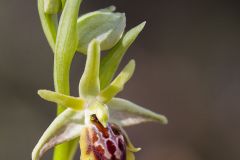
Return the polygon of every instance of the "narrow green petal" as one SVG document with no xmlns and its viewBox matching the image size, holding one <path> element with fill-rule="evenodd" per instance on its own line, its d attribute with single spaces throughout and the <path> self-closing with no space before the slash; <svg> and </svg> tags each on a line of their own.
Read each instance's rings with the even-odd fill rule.
<svg viewBox="0 0 240 160">
<path fill-rule="evenodd" d="M 115 10 L 115 7 L 111 7 L 100 10 L 88 13 L 78 18 L 78 51 L 84 54 L 88 53 L 87 52 L 88 46 L 92 39 L 98 39 L 100 42 L 101 50 L 106 50 L 110 49 L 116 45 L 116 44 L 121 38 L 125 29 L 126 23 L 126 18 L 124 13 L 116 13 L 110 12 Z"/>
<path fill-rule="evenodd" d="M 134 72 L 135 68 L 135 61 L 133 60 L 131 60 L 121 72 L 113 81 L 109 86 L 102 90 L 99 96 L 100 101 L 104 102 L 105 103 L 109 102 L 112 98 L 120 92 L 124 87 L 124 86 L 126 83 L 132 76 Z"/>
<path fill-rule="evenodd" d="M 45 152 L 57 145 L 62 143 L 76 138 L 80 136 L 81 131 L 83 127 L 84 121 L 84 112 L 77 112 L 71 109 L 67 109 L 61 114 L 57 117 L 55 119 L 47 129 L 42 136 L 35 147 L 32 153 L 32 160 L 38 160 L 43 156 Z"/>
<path fill-rule="evenodd" d="M 56 38 L 57 32 L 57 28 L 58 24 L 57 15 L 50 14 L 46 14 L 44 11 L 44 0 L 38 0 L 38 10 L 42 26 L 44 32 L 50 46 L 53 51 L 54 51 L 55 47 Z"/>
<path fill-rule="evenodd" d="M 48 14 L 57 14 L 61 9 L 61 0 L 44 0 L 44 12 Z"/>
<path fill-rule="evenodd" d="M 42 98 L 48 101 L 57 103 L 57 104 L 76 110 L 83 110 L 85 105 L 85 101 L 82 99 L 78 97 L 75 97 L 69 96 L 55 92 L 47 90 L 39 90 L 38 93 L 40 96 Z"/>
<path fill-rule="evenodd" d="M 135 40 L 139 34 L 143 29 L 145 25 L 145 22 L 144 22 L 139 25 L 135 27 L 126 33 L 124 37 L 118 42 L 114 48 L 110 50 L 108 54 L 101 60 L 100 71 L 100 77 L 101 89 L 105 88 L 108 84 L 109 85 L 114 76 L 114 75 L 117 70 L 122 58 L 128 49 Z"/>
<path fill-rule="evenodd" d="M 127 100 L 119 98 L 113 98 L 108 104 L 111 117 L 110 118 L 115 121 L 119 122 L 122 126 L 129 126 L 134 125 L 145 122 L 151 121 L 155 121 L 159 122 L 163 124 L 167 124 L 168 122 L 166 117 L 162 115 L 156 113 L 142 107 Z"/>
<path fill-rule="evenodd" d="M 89 43 L 87 58 L 84 72 L 81 78 L 79 85 L 79 95 L 82 97 L 90 97 L 98 95 L 100 90 L 99 74 L 100 58 L 100 43 L 95 39 L 93 40 L 92 40 L 90 44 Z"/>
</svg>

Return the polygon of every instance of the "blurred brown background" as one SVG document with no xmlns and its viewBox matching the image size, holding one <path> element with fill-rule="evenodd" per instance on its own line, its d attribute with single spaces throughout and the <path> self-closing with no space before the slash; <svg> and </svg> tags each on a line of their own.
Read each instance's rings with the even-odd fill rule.
<svg viewBox="0 0 240 160">
<path fill-rule="evenodd" d="M 137 70 L 134 76 L 120 96 L 128 98 L 153 110 L 166 115 L 169 119 L 169 125 L 163 126 L 153 123 L 132 127 L 128 129 L 129 134 L 135 144 L 143 148 L 137 155 L 137 160 L 240 160 L 240 154 L 240 73 L 240 2 L 228 0 L 223 1 L 183 0 L 141 0 L 85 0 L 82 5 L 81 14 L 114 4 L 118 7 L 118 11 L 123 11 L 127 12 L 128 29 L 145 20 L 149 23 L 136 42 L 131 48 L 124 60 L 123 65 L 131 58 L 135 58 L 137 62 Z M 30 1 L 8 0 L 0 0 L 0 103 L 1 107 L 0 124 L 0 160 L 29 160 L 31 152 L 38 139 L 54 117 L 55 111 L 55 106 L 40 99 L 36 94 L 39 88 L 53 89 L 52 71 L 53 57 L 42 31 L 37 11 L 37 0 Z M 84 56 L 76 55 L 72 68 L 71 83 L 72 94 L 77 95 L 77 87 L 84 63 Z M 43 158 L 50 160 L 51 153 Z"/>
</svg>

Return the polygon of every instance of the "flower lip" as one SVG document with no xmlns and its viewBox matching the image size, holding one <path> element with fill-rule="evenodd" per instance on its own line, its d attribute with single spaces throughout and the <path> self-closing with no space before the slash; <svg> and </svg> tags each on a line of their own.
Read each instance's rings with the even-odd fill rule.
<svg viewBox="0 0 240 160">
<path fill-rule="evenodd" d="M 81 147 L 82 159 L 86 159 L 91 158 L 94 160 L 126 160 L 126 146 L 125 139 L 123 135 L 120 131 L 115 124 L 108 123 L 107 127 L 105 127 L 101 124 L 96 115 L 92 115 L 90 121 L 91 119 L 91 124 L 88 125 L 82 132 L 80 141 Z"/>
</svg>

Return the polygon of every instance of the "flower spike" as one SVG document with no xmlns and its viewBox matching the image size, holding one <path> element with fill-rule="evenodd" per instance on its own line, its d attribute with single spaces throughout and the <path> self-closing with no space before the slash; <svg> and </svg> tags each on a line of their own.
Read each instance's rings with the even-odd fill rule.
<svg viewBox="0 0 240 160">
<path fill-rule="evenodd" d="M 105 103 L 109 102 L 111 99 L 121 91 L 123 90 L 124 86 L 126 83 L 132 76 L 134 72 L 135 68 L 135 61 L 133 60 L 131 60 L 125 67 L 118 76 L 114 79 L 112 83 L 102 91 L 101 92 L 99 96 L 100 101 L 104 102 Z"/>
<path fill-rule="evenodd" d="M 75 97 L 69 96 L 55 92 L 47 90 L 39 90 L 38 93 L 40 97 L 48 101 L 57 103 L 57 104 L 76 110 L 83 110 L 85 107 L 85 101 L 82 99 L 78 97 Z"/>
</svg>

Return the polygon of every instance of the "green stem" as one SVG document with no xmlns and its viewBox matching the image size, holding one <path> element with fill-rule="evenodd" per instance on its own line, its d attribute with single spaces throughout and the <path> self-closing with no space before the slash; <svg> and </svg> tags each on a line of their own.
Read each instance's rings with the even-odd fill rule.
<svg viewBox="0 0 240 160">
<path fill-rule="evenodd" d="M 67 0 L 62 13 L 59 24 L 57 35 L 55 48 L 54 53 L 55 51 L 54 60 L 54 84 L 56 92 L 67 95 L 71 94 L 70 93 L 70 87 L 69 80 L 71 63 L 77 48 L 78 41 L 77 34 L 77 21 L 79 9 L 82 0 Z M 78 141 L 77 139 L 60 145 L 55 148 L 54 153 L 53 159 L 56 160 L 72 160 L 77 147 Z M 65 107 L 59 105 L 57 114 L 59 114 L 66 109 L 65 108 Z"/>
</svg>

